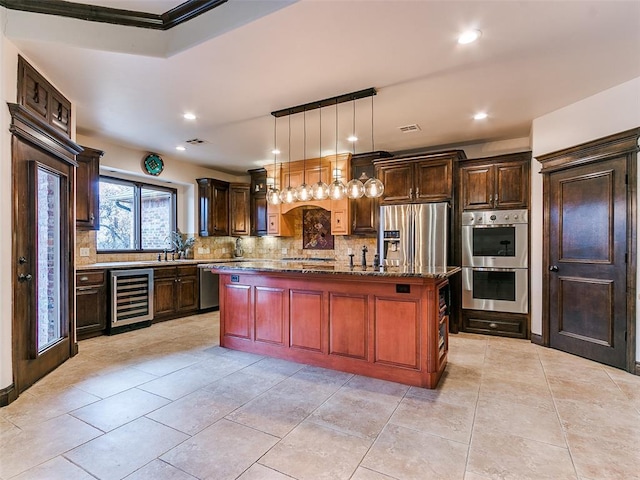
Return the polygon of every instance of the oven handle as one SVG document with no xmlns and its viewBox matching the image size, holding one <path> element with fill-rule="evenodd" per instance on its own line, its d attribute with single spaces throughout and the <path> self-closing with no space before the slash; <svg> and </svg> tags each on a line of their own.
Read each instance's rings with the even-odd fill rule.
<svg viewBox="0 0 640 480">
<path fill-rule="evenodd" d="M 506 268 L 502 267 L 464 267 L 471 270 L 482 271 L 511 271 L 509 272 L 520 270 L 527 270 L 527 268 L 526 267 L 522 268 L 514 268 L 510 267 Z"/>
<path fill-rule="evenodd" d="M 462 225 L 462 227 L 473 228 L 491 228 L 506 227 L 510 227 L 527 226 L 527 224 L 525 223 L 512 223 L 510 224 L 478 224 Z"/>
</svg>

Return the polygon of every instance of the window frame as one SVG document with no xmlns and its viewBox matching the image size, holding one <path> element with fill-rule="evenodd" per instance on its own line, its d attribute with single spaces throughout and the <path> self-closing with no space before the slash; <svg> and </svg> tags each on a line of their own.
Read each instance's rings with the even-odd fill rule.
<svg viewBox="0 0 640 480">
<path fill-rule="evenodd" d="M 131 180 L 105 175 L 99 175 L 99 183 L 103 180 L 110 182 L 134 187 L 134 244 L 138 247 L 133 249 L 117 249 L 103 250 L 97 249 L 97 254 L 130 253 L 155 253 L 164 252 L 164 249 L 142 249 L 142 206 L 141 195 L 142 189 L 154 190 L 169 193 L 171 196 L 171 217 L 172 231 L 177 231 L 177 189 L 173 188 L 139 181 Z M 166 249 L 168 251 L 173 251 L 170 249 Z"/>
</svg>

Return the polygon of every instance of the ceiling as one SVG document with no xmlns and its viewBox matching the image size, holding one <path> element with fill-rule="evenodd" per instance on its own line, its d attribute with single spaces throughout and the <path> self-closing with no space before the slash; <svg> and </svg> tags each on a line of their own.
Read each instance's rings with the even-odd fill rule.
<svg viewBox="0 0 640 480">
<path fill-rule="evenodd" d="M 347 138 L 355 125 L 359 138 L 355 151 L 387 150 L 391 152 L 453 146 L 529 136 L 533 119 L 640 76 L 640 1 L 502 1 L 232 0 L 168 31 L 157 31 L 9 10 L 4 33 L 74 104 L 79 133 L 237 174 L 273 162 L 274 120 L 270 112 L 371 87 L 378 89 L 373 101 L 373 140 L 371 98 L 339 105 L 337 151 L 354 151 Z M 306 113 L 307 158 L 330 154 L 336 150 L 336 109 L 328 106 L 322 110 L 322 144 L 319 139 L 319 109 Z M 282 160 L 303 158 L 303 114 L 277 119 L 277 141 Z M 174 0 L 93 0 L 92 4 L 160 14 L 180 4 Z M 483 36 L 474 44 L 460 45 L 455 40 L 462 29 L 479 28 Z M 417 123 L 422 130 L 403 134 L 398 127 Z M 488 119 L 475 122 L 472 117 L 478 111 L 487 111 Z M 181 118 L 184 111 L 198 115 L 194 122 Z M 195 138 L 206 141 L 196 147 L 184 141 Z M 183 153 L 175 150 L 177 144 L 188 147 Z M 289 151 L 289 119 L 292 145 Z"/>
</svg>

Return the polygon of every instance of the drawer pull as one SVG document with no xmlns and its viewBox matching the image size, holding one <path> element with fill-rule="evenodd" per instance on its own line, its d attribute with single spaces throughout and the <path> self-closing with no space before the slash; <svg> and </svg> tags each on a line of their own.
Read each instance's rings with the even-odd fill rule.
<svg viewBox="0 0 640 480">
<path fill-rule="evenodd" d="M 489 327 L 493 329 L 497 328 L 498 325 L 495 323 L 493 322 L 489 324 Z"/>
<path fill-rule="evenodd" d="M 78 279 L 81 281 L 87 281 L 90 279 L 86 276 L 83 276 Z"/>
</svg>

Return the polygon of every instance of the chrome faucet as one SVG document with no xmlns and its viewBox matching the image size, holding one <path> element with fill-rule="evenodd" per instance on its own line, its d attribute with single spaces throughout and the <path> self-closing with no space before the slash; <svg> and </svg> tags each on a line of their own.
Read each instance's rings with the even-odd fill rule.
<svg viewBox="0 0 640 480">
<path fill-rule="evenodd" d="M 367 249 L 366 245 L 362 247 L 362 254 L 361 265 L 362 267 L 366 267 L 367 265 L 366 254 L 368 251 L 368 247 Z"/>
</svg>

